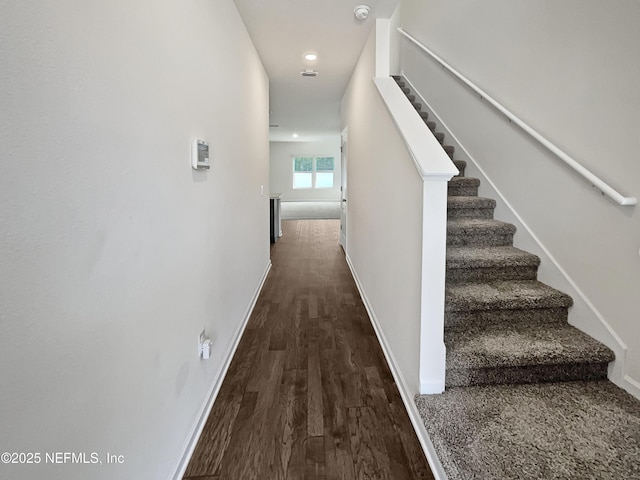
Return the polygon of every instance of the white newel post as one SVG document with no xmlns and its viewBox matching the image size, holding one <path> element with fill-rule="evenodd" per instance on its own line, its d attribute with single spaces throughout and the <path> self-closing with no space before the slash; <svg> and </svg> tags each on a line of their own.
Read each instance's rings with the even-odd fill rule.
<svg viewBox="0 0 640 480">
<path fill-rule="evenodd" d="M 425 175 L 423 186 L 422 267 L 420 353 L 420 394 L 432 394 L 444 392 L 445 383 L 445 369 L 446 349 L 444 343 L 444 304 L 446 261 L 447 196 L 447 183 L 452 175 Z"/>
</svg>

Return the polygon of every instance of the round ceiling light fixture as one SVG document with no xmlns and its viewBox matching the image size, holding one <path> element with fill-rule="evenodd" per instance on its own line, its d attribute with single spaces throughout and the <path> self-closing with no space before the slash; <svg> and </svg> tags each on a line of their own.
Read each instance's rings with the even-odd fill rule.
<svg viewBox="0 0 640 480">
<path fill-rule="evenodd" d="M 305 60 L 309 61 L 313 61 L 317 60 L 318 57 L 316 53 L 310 52 L 309 52 L 304 55 Z"/>
<path fill-rule="evenodd" d="M 363 20 L 367 19 L 371 9 L 368 5 L 359 5 L 354 8 L 354 15 L 357 20 Z"/>
</svg>

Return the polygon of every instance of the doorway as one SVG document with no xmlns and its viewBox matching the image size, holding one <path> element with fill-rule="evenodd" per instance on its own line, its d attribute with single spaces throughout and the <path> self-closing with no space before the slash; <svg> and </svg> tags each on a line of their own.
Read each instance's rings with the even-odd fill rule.
<svg viewBox="0 0 640 480">
<path fill-rule="evenodd" d="M 345 252 L 347 252 L 347 169 L 348 147 L 348 130 L 346 127 L 341 133 L 341 185 L 340 190 L 341 194 L 340 211 L 341 209 L 340 224 L 340 244 Z"/>
</svg>

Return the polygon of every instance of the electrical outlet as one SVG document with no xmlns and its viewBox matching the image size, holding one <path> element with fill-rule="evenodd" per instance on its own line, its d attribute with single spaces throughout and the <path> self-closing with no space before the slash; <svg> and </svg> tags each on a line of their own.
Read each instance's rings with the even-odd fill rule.
<svg viewBox="0 0 640 480">
<path fill-rule="evenodd" d="M 199 357 L 202 356 L 202 346 L 204 343 L 206 337 L 206 333 L 204 328 L 198 336 L 198 342 L 197 346 L 198 348 L 197 352 Z"/>
</svg>

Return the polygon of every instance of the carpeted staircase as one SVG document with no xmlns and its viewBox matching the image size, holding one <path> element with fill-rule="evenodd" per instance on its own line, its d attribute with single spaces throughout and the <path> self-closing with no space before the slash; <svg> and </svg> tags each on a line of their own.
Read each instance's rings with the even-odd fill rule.
<svg viewBox="0 0 640 480">
<path fill-rule="evenodd" d="M 608 430 L 609 421 L 626 422 L 625 443 L 638 454 L 640 446 L 640 403 L 606 380 L 608 365 L 615 357 L 611 350 L 567 323 L 568 308 L 573 304 L 570 296 L 536 280 L 539 257 L 512 246 L 516 226 L 493 219 L 495 200 L 478 196 L 479 179 L 464 176 L 466 162 L 453 159 L 460 173 L 449 182 L 445 309 L 446 391 L 443 395 L 419 396 L 416 401 L 430 436 L 449 478 L 621 478 L 640 478 L 640 460 L 612 443 Z M 444 145 L 444 135 L 438 131 L 401 77 L 393 77 L 450 157 L 454 157 L 454 147 Z M 604 415 L 604 425 L 587 425 L 589 415 L 583 415 L 586 407 L 610 405 L 615 404 L 616 415 Z M 547 453 L 538 444 L 542 433 L 551 447 Z M 541 429 L 541 420 L 560 422 L 555 432 L 553 424 Z M 603 467 L 612 457 L 613 466 Z M 570 451 L 556 451 L 559 446 Z M 587 435 L 589 440 L 577 441 Z M 591 415 L 598 419 L 595 409 Z"/>
</svg>

